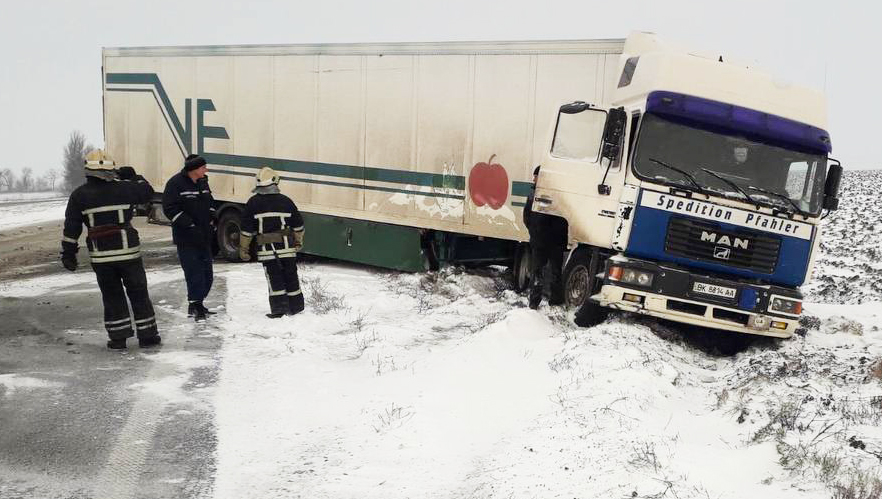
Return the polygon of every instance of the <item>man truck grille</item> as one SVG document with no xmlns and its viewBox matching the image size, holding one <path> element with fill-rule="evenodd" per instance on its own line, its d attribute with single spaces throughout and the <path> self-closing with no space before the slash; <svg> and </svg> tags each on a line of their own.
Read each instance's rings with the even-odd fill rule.
<svg viewBox="0 0 882 499">
<path fill-rule="evenodd" d="M 669 223 L 665 245 L 665 251 L 669 254 L 702 261 L 747 269 L 767 274 L 774 274 L 781 243 L 780 238 L 753 231 L 736 232 L 721 229 L 719 225 L 714 223 L 678 217 L 672 217 Z"/>
</svg>

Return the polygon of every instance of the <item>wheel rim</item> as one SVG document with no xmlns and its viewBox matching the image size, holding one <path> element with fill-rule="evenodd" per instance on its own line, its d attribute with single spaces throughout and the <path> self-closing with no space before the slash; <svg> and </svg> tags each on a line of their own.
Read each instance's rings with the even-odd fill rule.
<svg viewBox="0 0 882 499">
<path fill-rule="evenodd" d="M 577 307 L 583 304 L 588 295 L 589 271 L 584 265 L 579 265 L 569 274 L 565 286 L 566 300 L 568 305 L 572 307 Z"/>
<path fill-rule="evenodd" d="M 230 221 L 223 225 L 223 235 L 222 239 L 224 243 L 225 249 L 230 254 L 235 251 L 238 251 L 239 240 L 240 236 L 240 227 L 235 223 Z"/>
</svg>

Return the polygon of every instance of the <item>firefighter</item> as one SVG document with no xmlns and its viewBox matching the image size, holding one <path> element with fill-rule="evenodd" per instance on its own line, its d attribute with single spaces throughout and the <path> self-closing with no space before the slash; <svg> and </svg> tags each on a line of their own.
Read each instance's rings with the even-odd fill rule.
<svg viewBox="0 0 882 499">
<path fill-rule="evenodd" d="M 203 300 L 207 297 L 213 282 L 213 250 L 215 210 L 213 198 L 208 184 L 206 160 L 199 155 L 189 154 L 185 160 L 183 169 L 168 180 L 165 186 L 163 197 L 163 212 L 172 223 L 173 242 L 176 244 L 179 261 L 183 270 L 187 287 L 188 303 L 188 315 L 198 322 L 206 320 L 206 316 L 215 313 L 204 307 Z"/>
<path fill-rule="evenodd" d="M 543 289 L 545 284 L 544 271 L 547 265 L 550 272 L 548 278 L 550 289 L 549 305 L 561 305 L 564 301 L 562 274 L 563 255 L 566 249 L 568 236 L 568 226 L 566 220 L 560 217 L 532 211 L 536 182 L 541 168 L 537 166 L 534 170 L 533 186 L 529 194 L 523 210 L 523 219 L 530 236 L 532 278 L 529 293 L 529 307 L 536 310 L 541 302 Z"/>
<path fill-rule="evenodd" d="M 141 256 L 138 231 L 131 225 L 135 205 L 148 203 L 154 192 L 149 183 L 129 166 L 114 169 L 114 162 L 102 149 L 89 152 L 85 159 L 86 182 L 71 193 L 66 209 L 62 242 L 61 262 L 68 271 L 77 270 L 78 239 L 84 224 L 87 228 L 86 242 L 92 267 L 96 275 L 104 306 L 104 324 L 110 339 L 106 346 L 111 349 L 125 349 L 127 339 L 137 333 L 140 347 L 148 347 L 160 344 L 161 338 L 158 334 L 154 311 L 148 292 L 146 275 Z"/>
<path fill-rule="evenodd" d="M 278 318 L 284 315 L 294 315 L 304 310 L 304 299 L 300 288 L 296 262 L 296 253 L 302 248 L 304 237 L 304 223 L 298 208 L 290 198 L 280 193 L 279 186 L 280 177 L 273 169 L 265 167 L 256 174 L 256 186 L 253 190 L 254 195 L 248 200 L 243 215 L 243 225 L 240 234 L 240 258 L 244 261 L 250 260 L 250 245 L 253 238 L 257 247 L 257 260 L 263 264 L 269 290 L 270 313 L 266 314 L 269 318 Z"/>
</svg>

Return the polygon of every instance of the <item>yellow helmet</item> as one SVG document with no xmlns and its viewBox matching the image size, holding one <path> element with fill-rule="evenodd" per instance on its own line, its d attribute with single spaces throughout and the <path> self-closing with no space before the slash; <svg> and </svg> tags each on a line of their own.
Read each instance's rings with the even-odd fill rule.
<svg viewBox="0 0 882 499">
<path fill-rule="evenodd" d="M 256 186 L 261 187 L 268 186 L 274 184 L 278 184 L 280 180 L 280 176 L 271 168 L 267 167 L 263 167 L 256 175 Z"/>
<path fill-rule="evenodd" d="M 115 170 L 115 162 L 106 152 L 100 149 L 96 149 L 89 152 L 85 157 L 85 168 L 91 170 Z"/>
</svg>

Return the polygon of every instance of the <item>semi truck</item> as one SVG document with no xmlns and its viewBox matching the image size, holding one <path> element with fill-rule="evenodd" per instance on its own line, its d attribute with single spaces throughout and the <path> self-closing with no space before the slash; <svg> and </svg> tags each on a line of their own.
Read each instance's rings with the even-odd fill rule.
<svg viewBox="0 0 882 499">
<path fill-rule="evenodd" d="M 104 48 L 102 65 L 105 145 L 118 163 L 134 165 L 152 184 L 160 186 L 181 169 L 183 158 L 194 152 L 206 158 L 218 215 L 218 243 L 223 256 L 236 260 L 242 211 L 260 167 L 269 166 L 281 173 L 280 190 L 294 199 L 306 219 L 306 253 L 406 271 L 433 269 L 445 264 L 508 263 L 518 290 L 529 285 L 530 239 L 521 219 L 526 199 L 535 188 L 533 210 L 566 219 L 570 237 L 563 273 L 566 300 L 584 326 L 602 321 L 608 309 L 616 309 L 741 333 L 787 337 L 796 331 L 803 301 L 799 287 L 809 278 L 820 240 L 822 212 L 836 209 L 842 166 L 832 158 L 824 95 L 810 89 L 787 84 L 748 65 L 674 46 L 649 33 L 633 33 L 625 39 L 553 41 L 161 47 Z M 532 171 L 542 165 L 534 187 Z"/>
</svg>

